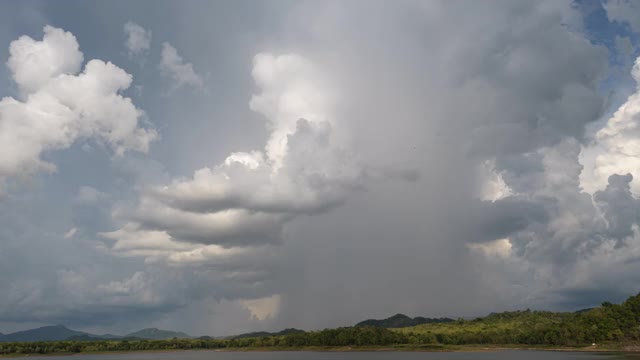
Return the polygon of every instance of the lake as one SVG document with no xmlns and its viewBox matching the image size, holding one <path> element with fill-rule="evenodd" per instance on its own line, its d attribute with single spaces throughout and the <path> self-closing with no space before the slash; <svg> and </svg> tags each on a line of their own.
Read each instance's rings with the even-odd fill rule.
<svg viewBox="0 0 640 360">
<path fill-rule="evenodd" d="M 517 351 L 478 352 L 229 352 L 195 351 L 153 353 L 139 353 L 86 355 L 34 357 L 29 356 L 30 360 L 155 360 L 536 360 L 540 359 L 549 360 L 614 360 L 618 359 L 640 360 L 640 354 L 617 354 L 539 351 Z"/>
</svg>

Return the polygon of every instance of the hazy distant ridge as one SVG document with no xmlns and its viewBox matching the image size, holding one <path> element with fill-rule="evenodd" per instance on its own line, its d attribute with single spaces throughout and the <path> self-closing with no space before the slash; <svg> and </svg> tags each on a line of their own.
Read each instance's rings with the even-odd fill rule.
<svg viewBox="0 0 640 360">
<path fill-rule="evenodd" d="M 158 329 L 156 328 L 148 328 L 127 334 L 125 337 L 129 337 L 145 339 L 160 339 L 183 338 L 191 338 L 191 336 L 185 333 Z"/>
<path fill-rule="evenodd" d="M 184 339 L 193 337 L 183 332 L 179 332 L 154 328 L 146 328 L 138 331 L 132 332 L 122 336 L 118 335 L 108 334 L 99 335 L 70 329 L 62 325 L 56 325 L 54 326 L 46 326 L 38 328 L 6 334 L 0 333 L 0 342 L 17 342 L 50 341 L 72 340 L 79 341 L 102 340 L 159 340 L 176 338 Z M 421 317 L 411 318 L 402 314 L 397 314 L 385 319 L 369 319 L 358 323 L 354 326 L 369 326 L 389 328 L 399 328 L 415 326 L 423 324 L 452 322 L 454 320 L 447 318 L 427 318 Z M 229 339 L 238 339 L 277 336 L 283 336 L 298 333 L 304 333 L 304 330 L 292 328 L 288 328 L 278 332 L 268 332 L 264 331 L 247 333 L 226 337 Z M 201 339 L 214 339 L 206 336 Z"/>
<path fill-rule="evenodd" d="M 0 335 L 0 341 L 7 342 L 45 341 L 55 341 L 64 340 L 76 336 L 85 336 L 90 334 L 78 331 L 72 330 L 62 325 L 56 325 L 54 326 L 47 326 L 8 334 Z"/>
<path fill-rule="evenodd" d="M 260 337 L 277 336 L 282 336 L 297 333 L 305 333 L 305 331 L 303 330 L 292 328 L 288 328 L 278 332 L 267 332 L 263 331 L 259 332 L 254 332 L 237 335 L 229 337 L 231 339 L 254 338 Z"/>
<path fill-rule="evenodd" d="M 125 339 L 143 339 L 156 340 L 176 338 L 192 338 L 187 333 L 171 331 L 154 328 L 148 328 L 133 332 L 124 336 L 113 335 L 111 334 L 99 335 L 73 330 L 61 325 L 49 326 L 6 334 L 0 334 L 0 342 L 20 342 L 43 341 L 78 340 L 92 340 Z"/>
<path fill-rule="evenodd" d="M 403 314 L 398 314 L 382 320 L 372 319 L 365 320 L 355 325 L 358 326 L 369 326 L 389 328 L 399 328 L 410 327 L 424 324 L 435 323 L 442 323 L 451 322 L 455 320 L 448 318 L 432 318 L 418 317 L 412 318 Z"/>
</svg>

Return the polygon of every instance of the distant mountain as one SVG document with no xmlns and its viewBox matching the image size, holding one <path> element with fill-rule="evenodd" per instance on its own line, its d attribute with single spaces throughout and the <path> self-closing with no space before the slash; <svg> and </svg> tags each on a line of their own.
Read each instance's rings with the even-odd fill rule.
<svg viewBox="0 0 640 360">
<path fill-rule="evenodd" d="M 591 307 L 593 308 L 589 308 L 581 309 L 574 312 L 576 313 L 585 313 L 590 311 L 596 308 Z"/>
<path fill-rule="evenodd" d="M 145 339 L 152 339 L 156 340 L 176 338 L 191 338 L 191 336 L 182 332 L 177 332 L 165 330 L 154 328 L 147 328 L 125 335 L 125 337 L 131 337 Z"/>
<path fill-rule="evenodd" d="M 49 341 L 71 340 L 80 341 L 111 340 L 140 340 L 144 339 L 155 340 L 177 338 L 190 338 L 190 336 L 184 333 L 150 328 L 144 329 L 124 336 L 120 336 L 111 334 L 98 335 L 69 329 L 61 324 L 54 326 L 47 326 L 34 329 L 7 334 L 0 334 L 0 342 L 18 342 Z"/>
<path fill-rule="evenodd" d="M 412 318 L 407 316 L 403 314 L 397 314 L 388 318 L 380 320 L 374 319 L 369 319 L 358 323 L 354 326 L 368 326 L 390 328 L 398 328 L 409 327 L 423 324 L 434 323 L 440 323 L 451 322 L 455 320 L 448 318 L 432 318 L 418 317 Z"/>
<path fill-rule="evenodd" d="M 297 333 L 303 333 L 306 331 L 302 330 L 293 328 L 288 328 L 278 332 L 263 332 L 265 331 L 258 332 L 254 332 L 237 335 L 229 337 L 231 339 L 254 338 L 261 337 L 278 336 L 282 336 Z"/>
<path fill-rule="evenodd" d="M 60 325 L 54 326 L 47 326 L 34 329 L 7 334 L 0 336 L 0 341 L 9 342 L 18 342 L 41 341 L 55 341 L 64 340 L 76 336 L 82 336 L 91 335 L 86 333 L 69 329 L 67 327 Z"/>
</svg>

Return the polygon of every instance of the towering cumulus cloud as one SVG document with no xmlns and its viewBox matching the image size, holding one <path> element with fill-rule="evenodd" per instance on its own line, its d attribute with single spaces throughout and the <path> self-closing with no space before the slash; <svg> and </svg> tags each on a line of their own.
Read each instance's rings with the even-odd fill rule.
<svg viewBox="0 0 640 360">
<path fill-rule="evenodd" d="M 558 143 L 542 147 L 535 151 L 499 160 L 501 168 L 499 176 L 501 196 L 484 202 L 474 217 L 477 221 L 472 227 L 476 233 L 486 234 L 488 238 L 476 237 L 470 248 L 480 251 L 494 259 L 499 258 L 502 265 L 507 262 L 515 274 L 520 274 L 514 281 L 522 281 L 532 275 L 537 280 L 526 290 L 530 296 L 544 296 L 558 302 L 577 293 L 595 292 L 594 297 L 605 296 L 601 292 L 623 294 L 636 292 L 634 285 L 626 281 L 612 282 L 612 276 L 627 280 L 637 269 L 634 265 L 640 255 L 640 214 L 640 201 L 637 197 L 639 155 L 638 109 L 639 95 L 636 89 L 595 134 L 593 145 L 584 146 L 570 136 Z M 580 161 L 580 153 L 586 149 L 596 150 L 596 155 L 586 169 Z M 630 72 L 636 82 L 640 81 L 640 58 Z M 586 297 L 584 305 L 594 300 Z"/>
<path fill-rule="evenodd" d="M 600 148 L 595 160 L 595 165 L 592 174 L 597 185 L 603 185 L 610 174 L 617 173 L 625 173 L 629 172 L 640 179 L 640 124 L 638 120 L 640 116 L 640 57 L 635 62 L 631 74 L 636 83 L 636 89 L 619 108 L 608 121 L 604 127 L 597 132 L 596 136 L 597 144 Z M 640 188 L 637 181 L 633 186 L 636 193 Z"/>
<path fill-rule="evenodd" d="M 24 35 L 10 44 L 10 57 L 7 64 L 20 93 L 19 98 L 7 97 L 0 100 L 0 183 L 10 177 L 22 177 L 41 171 L 54 171 L 56 166 L 42 159 L 42 154 L 54 150 L 67 148 L 79 139 L 93 139 L 113 149 L 116 154 L 122 154 L 127 150 L 148 151 L 149 143 L 157 136 L 155 130 L 142 128 L 140 124 L 143 112 L 135 107 L 129 98 L 123 96 L 119 93 L 130 86 L 133 77 L 112 63 L 99 60 L 90 60 L 82 70 L 84 57 L 73 34 L 50 26 L 45 26 L 43 39 L 39 41 Z"/>
<path fill-rule="evenodd" d="M 0 321 L 17 321 L 105 326 L 105 332 L 123 332 L 139 325 L 176 328 L 193 334 L 219 336 L 246 331 L 335 327 L 397 312 L 430 317 L 482 315 L 493 311 L 528 308 L 573 310 L 623 298 L 638 291 L 640 263 L 640 62 L 637 58 L 640 2 L 621 0 L 590 2 L 567 0 L 465 0 L 389 1 L 271 2 L 250 12 L 239 2 L 157 2 L 141 0 L 123 6 L 77 7 L 77 15 L 43 10 L 52 21 L 77 30 L 90 46 L 81 50 L 73 34 L 49 26 L 37 40 L 27 36 L 14 40 L 4 58 L 10 77 L 0 107 L 0 182 L 7 184 L 0 205 L 0 296 Z M 157 134 L 146 122 L 144 114 L 127 96 L 133 77 L 109 62 L 88 59 L 90 53 L 112 53 L 119 58 L 153 62 L 153 66 L 130 65 L 150 120 L 164 135 L 148 157 L 143 154 Z M 0 4 L 0 27 L 29 28 L 9 21 L 23 13 Z M 38 177 L 37 186 L 13 186 L 24 179 L 56 170 L 61 174 Z M 86 144 L 105 148 L 112 157 L 81 149 Z M 105 21 L 80 21 L 102 15 Z"/>
<path fill-rule="evenodd" d="M 298 215 L 322 212 L 341 204 L 349 191 L 361 185 L 362 171 L 342 140 L 335 136 L 334 92 L 326 76 L 307 59 L 295 54 L 279 55 L 259 54 L 255 56 L 252 74 L 260 92 L 251 98 L 250 108 L 263 115 L 271 132 L 264 150 L 231 153 L 221 164 L 196 171 L 192 178 L 176 180 L 166 186 L 151 188 L 143 196 L 136 210 L 128 215 L 130 222 L 120 230 L 103 235 L 117 240 L 113 249 L 123 249 L 125 241 L 130 251 L 139 251 L 135 244 L 146 248 L 152 243 L 161 248 L 189 246 L 184 243 L 201 244 L 214 252 L 200 250 L 199 255 L 218 255 L 236 248 L 279 243 L 285 223 Z M 175 260 L 185 258 L 174 252 L 169 259 Z"/>
</svg>

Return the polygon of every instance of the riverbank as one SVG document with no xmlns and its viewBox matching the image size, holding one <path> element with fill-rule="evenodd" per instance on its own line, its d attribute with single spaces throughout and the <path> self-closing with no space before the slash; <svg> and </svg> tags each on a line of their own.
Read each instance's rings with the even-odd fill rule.
<svg viewBox="0 0 640 360">
<path fill-rule="evenodd" d="M 145 350 L 121 351 L 93 351 L 69 353 L 70 352 L 50 353 L 12 354 L 0 355 L 0 358 L 52 357 L 59 356 L 92 355 L 119 354 L 144 353 L 173 353 L 196 352 L 487 352 L 510 351 L 541 351 L 564 352 L 617 353 L 623 353 L 640 352 L 640 345 L 634 344 L 607 344 L 599 346 L 567 347 L 535 346 L 509 345 L 406 345 L 384 346 L 363 346 L 319 347 L 253 347 L 206 349 Z"/>
</svg>

